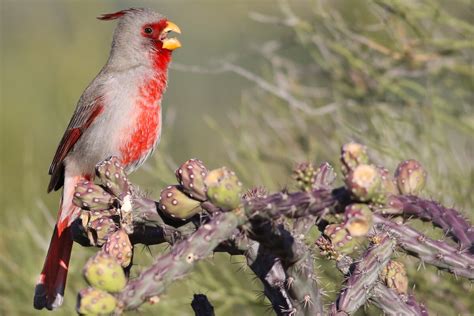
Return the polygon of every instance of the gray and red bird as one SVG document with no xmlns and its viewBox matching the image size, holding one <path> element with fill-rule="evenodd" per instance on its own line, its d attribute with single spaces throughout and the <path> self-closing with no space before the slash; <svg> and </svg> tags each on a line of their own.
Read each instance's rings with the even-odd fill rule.
<svg viewBox="0 0 474 316">
<path fill-rule="evenodd" d="M 100 72 L 84 91 L 78 102 L 76 109 L 59 145 L 49 170 L 51 177 L 47 192 L 63 187 L 61 203 L 56 224 L 42 271 L 35 289 L 34 307 L 38 309 L 54 309 L 62 304 L 72 246 L 72 239 L 70 225 L 78 216 L 80 209 L 72 204 L 75 185 L 79 182 L 94 177 L 94 169 L 97 163 L 111 156 L 118 156 L 125 168 L 126 173 L 130 173 L 141 165 L 151 154 L 161 137 L 161 105 L 163 94 L 167 86 L 168 68 L 173 50 L 182 46 L 177 39 L 167 37 L 170 32 L 180 33 L 179 28 L 160 14 L 149 9 L 132 9 L 101 15 L 99 20 L 119 20 L 114 33 L 109 59 Z"/>
</svg>

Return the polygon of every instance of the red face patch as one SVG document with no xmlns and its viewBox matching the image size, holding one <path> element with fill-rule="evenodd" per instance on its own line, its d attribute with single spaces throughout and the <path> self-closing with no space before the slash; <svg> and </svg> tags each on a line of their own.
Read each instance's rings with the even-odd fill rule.
<svg viewBox="0 0 474 316">
<path fill-rule="evenodd" d="M 161 39 L 160 37 L 163 30 L 166 27 L 167 23 L 167 19 L 163 19 L 159 21 L 160 22 L 145 24 L 142 28 L 141 33 L 143 37 L 149 38 L 156 41 Z"/>
</svg>

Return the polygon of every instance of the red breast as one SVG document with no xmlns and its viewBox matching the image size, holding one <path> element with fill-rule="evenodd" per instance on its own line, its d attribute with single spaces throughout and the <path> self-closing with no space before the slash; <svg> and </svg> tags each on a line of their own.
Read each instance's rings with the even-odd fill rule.
<svg viewBox="0 0 474 316">
<path fill-rule="evenodd" d="M 123 143 L 120 147 L 120 151 L 122 156 L 122 163 L 125 165 L 131 165 L 143 159 L 154 147 L 160 137 L 161 125 L 161 106 L 159 102 L 165 86 L 167 82 L 162 82 L 157 78 L 152 78 L 139 88 L 139 96 L 136 101 L 135 108 L 138 112 L 134 124 L 135 128 L 131 134 L 126 136 Z"/>
</svg>

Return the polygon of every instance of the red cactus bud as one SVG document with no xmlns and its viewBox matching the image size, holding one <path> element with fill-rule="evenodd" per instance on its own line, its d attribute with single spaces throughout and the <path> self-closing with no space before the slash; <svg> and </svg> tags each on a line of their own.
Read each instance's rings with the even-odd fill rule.
<svg viewBox="0 0 474 316">
<path fill-rule="evenodd" d="M 204 184 L 204 180 L 208 173 L 208 171 L 201 160 L 195 159 L 190 159 L 184 163 L 177 169 L 175 173 L 177 179 L 182 187 L 182 190 L 192 198 L 202 201 L 207 200 L 206 189 Z"/>
<path fill-rule="evenodd" d="M 398 165 L 396 171 L 395 176 L 400 193 L 408 195 L 416 195 L 420 193 L 424 187 L 426 182 L 427 173 L 419 162 L 415 160 L 406 160 Z"/>
<path fill-rule="evenodd" d="M 104 251 L 115 259 L 124 268 L 129 266 L 131 262 L 133 253 L 133 247 L 130 241 L 128 236 L 123 229 L 121 229 L 111 234 L 107 241 L 103 247 Z"/>
<path fill-rule="evenodd" d="M 126 176 L 122 165 L 117 157 L 111 157 L 111 158 L 100 163 L 96 167 L 96 173 L 98 177 L 107 191 L 108 191 L 121 200 L 130 193 L 131 186 Z"/>
<path fill-rule="evenodd" d="M 115 198 L 105 191 L 99 186 L 90 181 L 82 181 L 75 186 L 75 191 L 73 199 L 73 203 L 77 206 L 81 208 L 86 210 L 97 211 L 106 210 L 112 208 Z"/>
</svg>

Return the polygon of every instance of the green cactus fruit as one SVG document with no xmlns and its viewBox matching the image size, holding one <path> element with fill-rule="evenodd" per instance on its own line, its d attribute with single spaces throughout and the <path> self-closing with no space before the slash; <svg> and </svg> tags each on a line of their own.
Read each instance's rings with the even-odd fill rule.
<svg viewBox="0 0 474 316">
<path fill-rule="evenodd" d="M 234 209 L 240 205 L 242 193 L 242 184 L 234 172 L 223 167 L 221 168 L 210 171 L 205 179 L 205 183 L 207 190 L 207 195 L 210 201 L 224 211 Z"/>
<path fill-rule="evenodd" d="M 131 185 L 128 180 L 125 174 L 123 167 L 121 163 L 117 157 L 112 157 L 100 163 L 96 167 L 96 173 L 98 177 L 106 189 L 108 191 L 121 200 L 131 191 Z"/>
<path fill-rule="evenodd" d="M 296 182 L 297 189 L 307 192 L 312 190 L 314 182 L 315 182 L 316 170 L 313 164 L 308 162 L 304 162 L 298 164 L 293 170 L 293 177 Z"/>
<path fill-rule="evenodd" d="M 349 232 L 351 236 L 356 237 L 366 236 L 369 231 L 373 225 L 373 216 L 372 212 L 369 207 L 365 204 L 352 204 L 345 207 L 344 218 L 344 226 Z"/>
<path fill-rule="evenodd" d="M 108 315 L 114 312 L 117 304 L 116 298 L 110 294 L 104 291 L 98 289 L 92 288 L 87 288 L 81 290 L 78 295 L 77 301 L 76 308 L 77 313 L 83 315 Z"/>
<path fill-rule="evenodd" d="M 77 206 L 81 208 L 86 210 L 97 211 L 106 210 L 112 208 L 115 198 L 105 191 L 99 186 L 90 181 L 83 181 L 76 184 L 73 199 L 73 203 Z"/>
<path fill-rule="evenodd" d="M 353 252 L 358 249 L 358 242 L 355 238 L 351 236 L 348 230 L 346 230 L 343 224 L 330 224 L 332 225 L 327 225 L 324 231 L 324 235 L 330 239 L 335 251 L 345 254 L 349 254 Z"/>
<path fill-rule="evenodd" d="M 102 246 L 107 240 L 110 235 L 117 230 L 117 225 L 111 217 L 103 216 L 98 218 L 97 218 L 92 221 L 88 223 L 86 231 L 91 245 L 98 246 Z"/>
<path fill-rule="evenodd" d="M 208 173 L 208 171 L 201 160 L 195 159 L 190 159 L 184 163 L 177 169 L 175 173 L 177 179 L 182 187 L 182 190 L 192 198 L 201 201 L 207 200 L 206 189 L 204 182 L 204 180 Z"/>
<path fill-rule="evenodd" d="M 125 268 L 129 266 L 131 263 L 133 252 L 133 247 L 127 234 L 123 229 L 119 229 L 110 235 L 102 249 L 108 254 L 114 258 L 121 266 Z"/>
<path fill-rule="evenodd" d="M 100 251 L 98 253 L 89 259 L 83 269 L 83 274 L 89 285 L 95 288 L 103 290 L 112 293 L 120 292 L 125 286 L 127 281 L 123 269 L 119 263 L 107 253 Z"/>
<path fill-rule="evenodd" d="M 400 163 L 396 169 L 395 176 L 398 188 L 401 194 L 412 195 L 418 195 L 423 189 L 425 185 L 426 181 L 427 173 L 419 162 L 415 160 L 407 160 Z"/>
<path fill-rule="evenodd" d="M 389 288 L 392 288 L 400 294 L 407 294 L 408 288 L 408 279 L 405 267 L 401 262 L 390 260 L 381 272 L 380 275 L 381 278 Z"/>
<path fill-rule="evenodd" d="M 378 167 L 378 169 L 382 179 L 382 188 L 384 192 L 388 195 L 397 195 L 399 194 L 396 182 L 394 178 L 390 173 L 390 171 L 386 168 L 382 167 Z"/>
<path fill-rule="evenodd" d="M 378 170 L 375 166 L 371 165 L 362 164 L 353 169 L 347 176 L 345 179 L 346 186 L 351 192 L 358 200 L 363 202 L 372 201 L 376 203 L 383 204 L 386 200 L 386 196 L 382 186 L 382 178 Z"/>
<path fill-rule="evenodd" d="M 173 185 L 167 187 L 161 191 L 159 202 L 159 207 L 162 212 L 166 215 L 170 217 L 185 220 L 193 216 L 201 211 L 200 202 L 189 197 L 181 191 L 182 187 Z"/>
<path fill-rule="evenodd" d="M 348 174 L 354 169 L 358 166 L 362 164 L 369 164 L 369 159 L 366 146 L 355 142 L 351 142 L 342 146 L 341 153 L 342 171 L 344 175 Z"/>
</svg>

